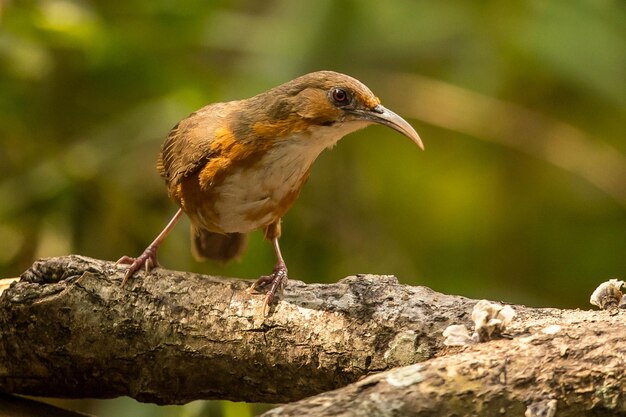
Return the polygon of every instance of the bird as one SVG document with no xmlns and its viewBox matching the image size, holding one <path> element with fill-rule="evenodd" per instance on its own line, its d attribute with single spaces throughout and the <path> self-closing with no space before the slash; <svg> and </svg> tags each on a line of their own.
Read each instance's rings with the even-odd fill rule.
<svg viewBox="0 0 626 417">
<path fill-rule="evenodd" d="M 260 229 L 272 244 L 276 259 L 273 271 L 255 281 L 249 289 L 251 293 L 268 286 L 263 303 L 264 314 L 288 281 L 288 270 L 280 250 L 281 219 L 294 203 L 308 178 L 313 163 L 324 149 L 332 147 L 344 136 L 373 124 L 385 125 L 409 138 L 423 150 L 423 143 L 416 131 L 406 120 L 384 106 L 366 85 L 351 76 L 332 71 L 317 71 L 299 77 L 250 98 L 206 105 L 180 121 L 170 132 L 161 148 L 157 163 L 157 170 L 165 183 L 169 196 L 179 207 L 174 216 L 148 247 L 137 257 L 122 256 L 116 263 L 129 265 L 122 282 L 122 286 L 143 267 L 147 276 L 152 268 L 158 266 L 157 248 L 184 215 L 188 215 L 191 225 L 192 254 L 199 260 L 209 259 L 223 262 L 239 257 L 245 248 L 248 233 Z"/>
</svg>

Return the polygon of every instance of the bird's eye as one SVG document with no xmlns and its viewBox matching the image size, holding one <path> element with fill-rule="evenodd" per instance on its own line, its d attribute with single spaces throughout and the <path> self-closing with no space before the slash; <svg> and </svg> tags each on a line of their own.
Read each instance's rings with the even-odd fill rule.
<svg viewBox="0 0 626 417">
<path fill-rule="evenodd" d="M 349 103 L 350 101 L 348 92 L 346 90 L 339 88 L 335 88 L 331 90 L 331 96 L 333 101 L 338 105 L 345 105 Z"/>
</svg>

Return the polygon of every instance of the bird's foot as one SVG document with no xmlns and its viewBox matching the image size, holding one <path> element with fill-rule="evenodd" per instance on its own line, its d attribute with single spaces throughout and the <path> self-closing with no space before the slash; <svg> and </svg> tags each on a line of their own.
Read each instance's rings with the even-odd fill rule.
<svg viewBox="0 0 626 417">
<path fill-rule="evenodd" d="M 282 293 L 284 287 L 288 280 L 287 268 L 284 263 L 280 263 L 275 266 L 272 274 L 260 277 L 248 290 L 249 294 L 253 292 L 258 288 L 264 287 L 268 285 L 271 285 L 266 294 L 263 305 L 263 314 L 266 315 L 268 306 L 272 303 L 277 293 L 278 292 Z"/>
<path fill-rule="evenodd" d="M 157 247 L 150 245 L 144 251 L 141 255 L 135 258 L 127 256 L 121 257 L 116 263 L 116 265 L 121 264 L 128 264 L 129 266 L 124 276 L 121 286 L 123 287 L 128 280 L 132 276 L 144 266 L 146 277 L 152 268 L 159 266 L 157 258 Z"/>
</svg>

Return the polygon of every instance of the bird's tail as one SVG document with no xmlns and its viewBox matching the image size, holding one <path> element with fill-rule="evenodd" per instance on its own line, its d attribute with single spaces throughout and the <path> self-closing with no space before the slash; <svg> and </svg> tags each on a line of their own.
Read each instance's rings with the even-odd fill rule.
<svg viewBox="0 0 626 417">
<path fill-rule="evenodd" d="M 247 235 L 240 233 L 224 233 L 226 234 L 212 232 L 205 229 L 195 227 L 191 225 L 192 252 L 195 258 L 199 260 L 205 260 L 207 259 L 225 262 L 240 256 L 245 248 L 247 243 Z"/>
</svg>

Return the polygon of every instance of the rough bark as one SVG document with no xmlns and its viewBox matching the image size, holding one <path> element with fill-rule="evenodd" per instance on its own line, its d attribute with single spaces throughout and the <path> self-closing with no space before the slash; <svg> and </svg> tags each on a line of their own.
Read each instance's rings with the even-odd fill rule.
<svg viewBox="0 0 626 417">
<path fill-rule="evenodd" d="M 441 332 L 451 322 L 465 322 L 473 303 L 470 299 L 439 294 L 427 288 L 400 285 L 393 276 L 354 276 L 331 285 L 306 285 L 297 281 L 290 281 L 280 302 L 264 318 L 262 310 L 263 294 L 248 294 L 249 281 L 156 269 L 145 279 L 142 272 L 121 289 L 120 284 L 125 267 L 79 256 L 39 260 L 0 297 L 0 389 L 5 392 L 44 396 L 105 398 L 127 395 L 142 401 L 168 404 L 215 398 L 259 402 L 289 402 L 346 385 L 369 373 L 425 360 L 441 349 Z"/>
<path fill-rule="evenodd" d="M 291 280 L 280 301 L 265 318 L 262 313 L 263 294 L 247 294 L 248 281 L 156 269 L 145 279 L 142 274 L 120 289 L 124 268 L 105 261 L 71 256 L 38 261 L 0 296 L 0 391 L 44 396 L 109 398 L 122 395 L 162 404 L 214 398 L 244 401 L 288 402 L 346 386 L 350 386 L 277 409 L 274 415 L 379 415 L 417 415 L 414 410 L 432 410 L 429 415 L 452 415 L 452 407 L 501 407 L 505 410 L 523 410 L 527 404 L 556 399 L 560 413 L 564 406 L 624 412 L 624 368 L 626 364 L 624 312 L 537 309 L 515 306 L 517 316 L 508 330 L 508 338 L 460 349 L 444 347 L 442 332 L 449 324 L 470 324 L 469 316 L 476 300 L 436 293 L 428 288 L 400 285 L 394 277 L 368 275 L 349 277 L 331 285 L 308 285 Z M 358 381 L 370 373 L 380 374 Z M 421 362 L 411 367 L 391 369 Z"/>
<path fill-rule="evenodd" d="M 376 374 L 343 388 L 270 410 L 262 417 L 292 417 L 323 416 L 346 417 L 377 416 L 427 417 L 432 416 L 516 416 L 541 417 L 626 416 L 626 373 L 625 314 L 597 313 L 575 311 L 563 313 L 558 319 L 558 326 L 540 318 L 532 327 L 517 327 L 509 338 L 452 349 L 443 356 L 419 363 Z"/>
</svg>

